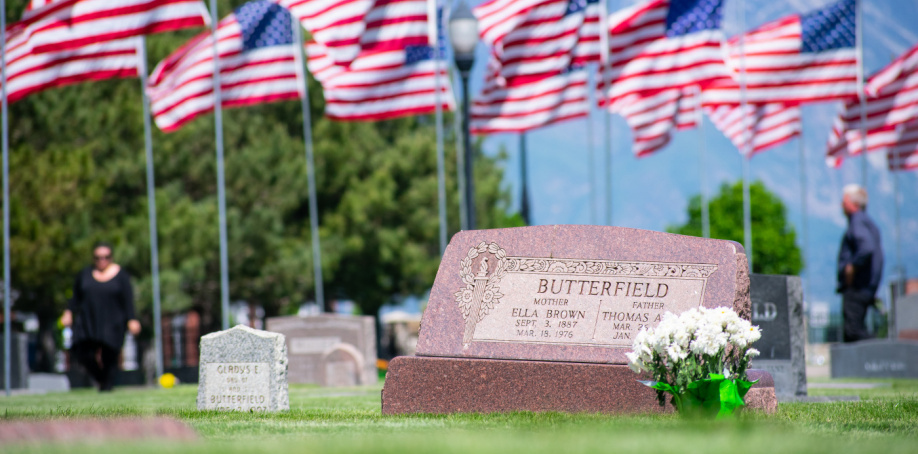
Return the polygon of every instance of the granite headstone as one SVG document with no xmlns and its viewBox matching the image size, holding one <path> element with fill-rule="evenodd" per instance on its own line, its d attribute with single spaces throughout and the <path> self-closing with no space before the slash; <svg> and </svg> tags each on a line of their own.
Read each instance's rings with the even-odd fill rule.
<svg viewBox="0 0 918 454">
<path fill-rule="evenodd" d="M 638 377 L 628 368 L 625 353 L 630 350 L 635 333 L 643 326 L 654 326 L 666 311 L 678 313 L 695 307 L 731 307 L 748 320 L 750 316 L 748 263 L 743 249 L 738 243 L 616 227 L 559 225 L 490 230 L 465 231 L 455 234 L 445 252 L 422 321 L 416 356 L 395 358 L 390 364 L 382 395 L 383 414 L 524 411 L 638 412 L 659 410 L 654 391 L 637 382 Z M 773 411 L 776 404 L 771 376 L 757 370 L 749 376 L 761 379 L 746 398 L 750 406 Z"/>
<path fill-rule="evenodd" d="M 197 406 L 199 410 L 272 411 L 289 410 L 287 375 L 287 354 L 284 335 L 250 328 L 242 324 L 230 329 L 206 335 L 201 338 Z"/>
<path fill-rule="evenodd" d="M 762 338 L 752 346 L 761 352 L 760 356 L 754 360 L 752 366 L 769 372 L 774 377 L 776 394 L 779 399 L 790 399 L 807 396 L 807 388 L 805 362 L 805 331 L 803 317 L 803 295 L 801 279 L 797 276 L 789 276 L 753 274 L 751 280 L 752 323 L 759 326 L 762 331 Z"/>
<path fill-rule="evenodd" d="M 296 316 L 274 317 L 266 320 L 267 330 L 285 335 L 289 360 L 288 379 L 290 383 L 318 384 L 324 386 L 350 386 L 374 384 L 378 381 L 375 320 L 372 316 L 356 316 L 333 314 L 323 314 L 304 317 Z"/>
</svg>

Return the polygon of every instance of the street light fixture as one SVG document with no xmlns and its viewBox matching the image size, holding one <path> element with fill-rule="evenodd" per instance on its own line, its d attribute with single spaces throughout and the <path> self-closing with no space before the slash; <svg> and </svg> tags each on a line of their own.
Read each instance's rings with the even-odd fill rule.
<svg viewBox="0 0 918 454">
<path fill-rule="evenodd" d="M 455 62 L 460 74 L 462 85 L 462 126 L 465 160 L 465 207 L 466 217 L 469 229 L 476 229 L 475 214 L 473 167 L 473 155 L 470 138 L 469 117 L 469 95 L 468 82 L 470 71 L 474 63 L 475 49 L 478 42 L 478 36 L 477 21 L 465 0 L 460 0 L 460 2 L 452 12 L 449 24 L 450 39 L 453 50 Z"/>
</svg>

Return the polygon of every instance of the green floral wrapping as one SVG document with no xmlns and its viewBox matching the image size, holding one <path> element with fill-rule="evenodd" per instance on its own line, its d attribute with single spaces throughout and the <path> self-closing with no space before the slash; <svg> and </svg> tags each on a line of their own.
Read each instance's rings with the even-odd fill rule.
<svg viewBox="0 0 918 454">
<path fill-rule="evenodd" d="M 670 393 L 673 397 L 672 401 L 674 405 L 681 414 L 687 417 L 699 416 L 720 419 L 732 416 L 738 408 L 744 406 L 744 397 L 756 382 L 752 382 L 738 379 L 727 379 L 724 375 L 711 373 L 709 378 L 690 383 L 685 393 L 679 393 L 675 387 L 663 382 L 642 382 L 654 389 Z"/>
</svg>

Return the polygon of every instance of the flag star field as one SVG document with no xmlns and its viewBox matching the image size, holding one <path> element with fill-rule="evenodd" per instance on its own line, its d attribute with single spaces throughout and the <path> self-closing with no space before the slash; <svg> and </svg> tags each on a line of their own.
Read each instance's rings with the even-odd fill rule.
<svg viewBox="0 0 918 454">
<path fill-rule="evenodd" d="M 666 19 L 666 37 L 676 37 L 704 30 L 719 29 L 722 15 L 722 0 L 672 0 Z"/>
<path fill-rule="evenodd" d="M 265 0 L 247 3 L 236 10 L 235 15 L 241 29 L 243 45 L 243 52 L 259 48 L 283 45 L 289 45 L 293 43 L 293 37 L 292 26 L 293 22 L 291 14 L 286 9 L 275 3 Z"/>
<path fill-rule="evenodd" d="M 802 52 L 819 52 L 842 48 L 854 48 L 856 39 L 855 28 L 856 22 L 855 0 L 843 0 L 838 3 L 801 15 L 802 39 Z"/>
</svg>

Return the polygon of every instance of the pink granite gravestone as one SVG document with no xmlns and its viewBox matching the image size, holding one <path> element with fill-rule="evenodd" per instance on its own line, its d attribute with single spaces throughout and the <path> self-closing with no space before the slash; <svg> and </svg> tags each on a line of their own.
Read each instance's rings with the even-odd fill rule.
<svg viewBox="0 0 918 454">
<path fill-rule="evenodd" d="M 660 410 L 654 391 L 636 382 L 639 377 L 628 368 L 626 356 L 635 335 L 642 326 L 655 326 L 667 311 L 678 313 L 697 307 L 731 307 L 748 320 L 750 313 L 748 264 L 744 250 L 738 243 L 617 227 L 559 225 L 459 232 L 446 249 L 422 321 L 416 356 L 396 358 L 391 362 L 382 394 L 383 414 L 518 411 L 639 412 Z M 751 406 L 773 411 L 776 404 L 771 376 L 757 371 L 750 373 L 752 379 L 762 378 L 747 398 Z"/>
</svg>

